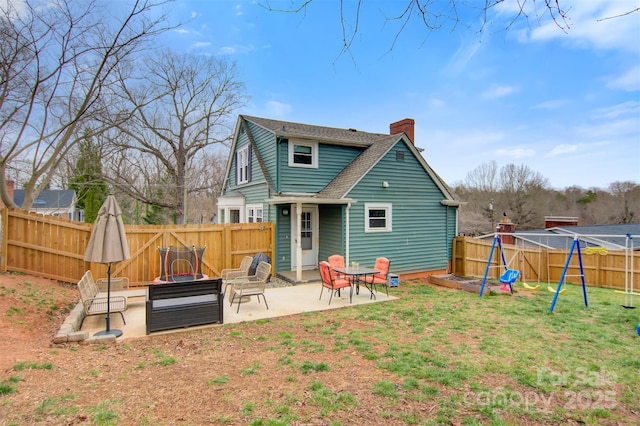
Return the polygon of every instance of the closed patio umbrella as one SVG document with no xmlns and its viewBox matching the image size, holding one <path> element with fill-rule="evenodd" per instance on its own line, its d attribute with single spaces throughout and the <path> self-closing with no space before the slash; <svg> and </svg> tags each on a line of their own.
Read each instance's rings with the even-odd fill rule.
<svg viewBox="0 0 640 426">
<path fill-rule="evenodd" d="M 110 296 L 111 274 L 111 264 L 130 258 L 129 248 L 126 239 L 123 222 L 121 216 L 121 210 L 114 196 L 110 194 L 104 202 L 97 215 L 85 253 L 84 260 L 90 262 L 108 264 L 107 275 L 107 305 L 106 330 L 96 333 L 96 335 L 112 334 L 118 337 L 122 335 L 122 330 L 111 330 L 110 325 Z"/>
</svg>

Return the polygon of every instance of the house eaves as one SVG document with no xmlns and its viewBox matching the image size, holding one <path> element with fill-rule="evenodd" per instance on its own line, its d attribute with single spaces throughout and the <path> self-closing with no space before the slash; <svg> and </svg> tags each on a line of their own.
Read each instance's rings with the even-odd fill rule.
<svg viewBox="0 0 640 426">
<path fill-rule="evenodd" d="M 266 179 L 269 190 L 273 188 L 272 180 L 267 168 L 261 155 L 252 133 L 251 132 L 249 127 L 243 119 L 242 124 L 243 128 L 245 131 L 252 147 L 252 149 L 260 167 L 264 177 Z"/>
<path fill-rule="evenodd" d="M 294 204 L 298 203 L 307 204 L 347 204 L 355 202 L 355 200 L 348 198 L 332 198 L 322 197 L 318 194 L 278 194 L 280 195 L 275 195 L 265 201 L 270 204 Z"/>
</svg>

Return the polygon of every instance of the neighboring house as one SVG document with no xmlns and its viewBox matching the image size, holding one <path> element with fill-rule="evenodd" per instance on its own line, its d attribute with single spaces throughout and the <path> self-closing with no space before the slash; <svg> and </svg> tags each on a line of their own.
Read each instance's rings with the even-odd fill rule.
<svg viewBox="0 0 640 426">
<path fill-rule="evenodd" d="M 633 245 L 634 251 L 640 250 L 640 239 L 640 224 L 578 225 L 579 218 L 575 217 L 547 216 L 545 220 L 545 229 L 517 231 L 516 225 L 507 220 L 498 224 L 497 230 L 500 234 L 503 243 L 527 247 L 555 249 L 569 249 L 576 238 L 580 241 L 580 248 L 590 247 L 603 248 L 609 250 L 625 250 Z M 494 234 L 487 234 L 477 238 L 489 240 L 493 238 Z"/>
<path fill-rule="evenodd" d="M 572 240 L 576 235 L 581 243 L 581 247 L 600 247 L 609 250 L 625 250 L 625 246 L 630 247 L 631 241 L 627 241 L 627 234 L 633 238 L 640 239 L 640 224 L 613 224 L 609 225 L 571 226 L 556 227 L 535 231 L 518 231 L 514 233 L 525 242 L 527 245 L 558 249 L 570 248 Z M 640 250 L 640 241 L 635 242 L 633 250 Z"/>
<path fill-rule="evenodd" d="M 77 197 L 74 190 L 43 190 L 33 202 L 28 211 L 39 213 L 45 215 L 50 215 L 73 220 L 80 221 L 84 221 L 83 210 L 78 210 L 76 206 L 77 201 Z M 14 189 L 14 202 L 21 207 L 25 197 L 25 190 Z"/>
<path fill-rule="evenodd" d="M 227 165 L 223 192 L 218 201 L 218 218 L 221 223 L 235 223 L 269 221 L 275 223 L 275 257 L 272 261 L 276 272 L 296 271 L 297 281 L 301 281 L 302 270 L 317 268 L 318 262 L 333 254 L 343 254 L 347 262 L 356 260 L 362 265 L 373 265 L 377 256 L 385 256 L 391 260 L 391 273 L 422 275 L 430 271 L 447 271 L 451 255 L 452 241 L 457 232 L 459 202 L 455 200 L 449 188 L 427 163 L 413 143 L 414 120 L 406 119 L 391 125 L 391 135 L 362 132 L 354 129 L 339 129 L 240 115 L 238 119 Z"/>
</svg>

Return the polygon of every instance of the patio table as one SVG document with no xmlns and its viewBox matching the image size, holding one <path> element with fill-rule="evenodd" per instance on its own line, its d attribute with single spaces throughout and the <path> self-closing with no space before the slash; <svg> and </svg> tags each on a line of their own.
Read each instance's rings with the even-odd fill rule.
<svg viewBox="0 0 640 426">
<path fill-rule="evenodd" d="M 359 286 L 362 282 L 366 288 L 370 291 L 370 300 L 371 298 L 375 299 L 376 297 L 374 293 L 374 286 L 366 282 L 366 275 L 373 275 L 378 274 L 381 272 L 375 269 L 357 266 L 357 267 L 350 266 L 346 267 L 339 267 L 333 268 L 333 270 L 344 275 L 349 277 L 349 278 L 356 287 L 356 294 L 359 294 Z M 365 280 L 361 280 L 360 277 L 365 277 Z"/>
</svg>

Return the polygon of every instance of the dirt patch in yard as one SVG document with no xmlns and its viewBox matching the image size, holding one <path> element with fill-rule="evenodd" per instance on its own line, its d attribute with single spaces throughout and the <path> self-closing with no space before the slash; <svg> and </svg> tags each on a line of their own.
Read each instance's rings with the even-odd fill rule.
<svg viewBox="0 0 640 426">
<path fill-rule="evenodd" d="M 48 279 L 13 273 L 0 273 L 0 335 L 2 339 L 2 349 L 0 353 L 0 370 L 5 371 L 17 362 L 23 362 L 48 352 L 53 337 L 69 312 L 78 301 L 79 296 L 75 285 L 63 284 Z"/>
</svg>

